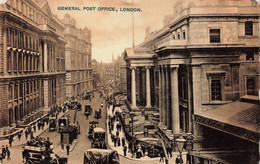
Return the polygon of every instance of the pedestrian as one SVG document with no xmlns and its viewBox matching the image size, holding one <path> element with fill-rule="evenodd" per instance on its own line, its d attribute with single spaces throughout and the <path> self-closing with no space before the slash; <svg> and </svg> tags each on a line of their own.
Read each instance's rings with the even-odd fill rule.
<svg viewBox="0 0 260 164">
<path fill-rule="evenodd" d="M 67 153 L 68 156 L 69 154 L 70 147 L 68 143 L 66 147 Z"/>
<path fill-rule="evenodd" d="M 117 141 L 118 143 L 118 147 L 121 145 L 120 142 L 121 144 L 120 140 L 121 142 L 120 138 L 120 136 Z"/>
<path fill-rule="evenodd" d="M 10 152 L 7 148 L 7 160 L 11 160 L 10 156 Z"/>
<path fill-rule="evenodd" d="M 39 131 L 41 127 L 41 122 L 40 121 L 37 123 L 38 129 Z"/>
<path fill-rule="evenodd" d="M 143 153 L 143 156 L 145 156 L 146 150 L 146 146 L 144 144 L 141 148 Z"/>
<path fill-rule="evenodd" d="M 114 147 L 116 147 L 117 143 L 117 141 L 118 137 L 116 135 L 114 138 Z"/>
<path fill-rule="evenodd" d="M 2 146 L 2 155 L 4 160 L 6 155 L 6 150 L 3 144 Z"/>
<path fill-rule="evenodd" d="M 64 143 L 62 141 L 61 146 L 62 150 L 64 150 Z"/>
<path fill-rule="evenodd" d="M 34 138 L 33 133 L 33 131 L 31 131 L 30 136 L 32 140 Z"/>
<path fill-rule="evenodd" d="M 25 133 L 26 141 L 28 137 L 28 129 L 26 129 Z"/>
<path fill-rule="evenodd" d="M 20 142 L 21 136 L 21 132 L 18 132 L 18 138 Z"/>
<path fill-rule="evenodd" d="M 128 145 L 128 149 L 129 151 L 127 152 L 131 152 L 132 150 L 132 142 L 129 142 Z"/>
<path fill-rule="evenodd" d="M 160 162 L 164 162 L 164 155 L 163 151 L 160 151 L 159 154 L 160 158 Z"/>
<path fill-rule="evenodd" d="M 43 121 L 41 125 L 42 125 L 42 130 L 44 130 L 44 127 L 45 125 Z"/>
<path fill-rule="evenodd" d="M 172 153 L 173 149 L 171 145 L 169 145 L 169 151 L 170 157 L 172 157 Z"/>
<path fill-rule="evenodd" d="M 183 159 L 179 156 L 181 155 L 177 155 L 177 157 L 175 161 L 176 164 L 183 164 Z"/>
<path fill-rule="evenodd" d="M 36 133 L 36 125 L 35 124 L 33 125 L 34 133 Z"/>
<path fill-rule="evenodd" d="M 117 129 L 116 136 L 119 137 L 119 131 Z"/>
<path fill-rule="evenodd" d="M 46 120 L 47 126 L 49 123 L 49 115 L 48 117 L 47 115 Z"/>
<path fill-rule="evenodd" d="M 0 154 L 0 164 L 4 163 L 3 162 L 3 158 L 4 160 L 3 155 L 4 154 Z"/>
<path fill-rule="evenodd" d="M 10 148 L 12 146 L 13 138 L 11 135 L 9 138 L 9 142 Z"/>
<path fill-rule="evenodd" d="M 122 146 L 125 146 L 125 137 L 122 137 L 121 141 L 122 139 Z"/>
<path fill-rule="evenodd" d="M 127 148 L 127 146 L 125 144 L 123 148 L 124 156 L 126 156 Z"/>
</svg>

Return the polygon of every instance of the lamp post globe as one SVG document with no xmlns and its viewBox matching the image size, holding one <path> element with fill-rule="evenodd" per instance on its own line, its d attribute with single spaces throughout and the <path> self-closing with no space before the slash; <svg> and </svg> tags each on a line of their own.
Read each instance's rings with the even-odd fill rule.
<svg viewBox="0 0 260 164">
<path fill-rule="evenodd" d="M 184 145 L 186 141 L 186 139 L 184 139 L 182 135 L 180 137 L 176 139 L 177 145 L 180 153 L 179 164 L 183 164 L 182 153 L 184 146 Z M 176 160 L 177 162 L 177 159 Z"/>
</svg>

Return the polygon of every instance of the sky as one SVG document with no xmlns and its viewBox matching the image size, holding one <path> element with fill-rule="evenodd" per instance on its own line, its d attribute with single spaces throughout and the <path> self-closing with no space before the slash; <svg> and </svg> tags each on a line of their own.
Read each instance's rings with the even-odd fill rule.
<svg viewBox="0 0 260 164">
<path fill-rule="evenodd" d="M 92 58 L 100 62 L 107 63 L 112 62 L 112 54 L 116 60 L 117 55 L 121 55 L 124 49 L 132 46 L 132 12 L 120 12 L 98 11 L 98 7 L 115 7 L 118 11 L 121 8 L 127 8 L 132 7 L 132 0 L 48 0 L 51 10 L 53 14 L 58 16 L 58 18 L 63 19 L 65 14 L 70 14 L 76 21 L 76 28 L 82 28 L 87 27 L 91 30 L 92 36 Z M 144 41 L 146 27 L 150 26 L 152 31 L 159 30 L 163 27 L 163 19 L 165 15 L 173 15 L 173 8 L 175 0 L 133 0 L 134 8 L 140 8 L 143 12 L 134 12 L 134 36 L 135 46 L 138 45 Z M 58 10 L 58 7 L 64 7 L 80 7 L 81 11 L 69 10 L 71 11 L 62 10 Z M 83 7 L 96 7 L 96 11 L 83 11 Z"/>
</svg>

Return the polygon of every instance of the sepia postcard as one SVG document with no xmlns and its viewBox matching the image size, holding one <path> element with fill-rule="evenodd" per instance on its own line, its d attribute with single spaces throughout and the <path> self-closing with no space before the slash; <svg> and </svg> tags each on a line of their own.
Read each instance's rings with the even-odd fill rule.
<svg viewBox="0 0 260 164">
<path fill-rule="evenodd" d="M 158 164 L 162 163 L 171 164 L 259 164 L 260 151 L 259 62 L 260 0 L 56 0 L 0 0 L 0 164 Z"/>
</svg>

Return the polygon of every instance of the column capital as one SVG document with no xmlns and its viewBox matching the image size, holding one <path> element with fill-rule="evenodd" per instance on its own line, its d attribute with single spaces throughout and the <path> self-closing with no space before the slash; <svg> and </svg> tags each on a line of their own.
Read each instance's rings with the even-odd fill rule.
<svg viewBox="0 0 260 164">
<path fill-rule="evenodd" d="M 132 66 L 130 66 L 130 69 L 136 69 L 138 67 Z"/>
<path fill-rule="evenodd" d="M 151 69 L 151 66 L 145 66 L 145 69 Z"/>
</svg>

